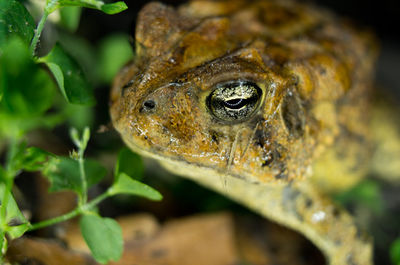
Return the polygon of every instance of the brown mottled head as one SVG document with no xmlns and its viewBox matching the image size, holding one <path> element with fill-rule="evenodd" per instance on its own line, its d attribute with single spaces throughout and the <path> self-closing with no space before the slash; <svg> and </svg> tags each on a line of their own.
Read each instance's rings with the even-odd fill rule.
<svg viewBox="0 0 400 265">
<path fill-rule="evenodd" d="M 331 15 L 323 11 L 286 1 L 193 1 L 177 10 L 159 3 L 149 3 L 139 14 L 136 31 L 136 57 L 133 62 L 124 68 L 115 80 L 111 95 L 111 114 L 114 125 L 128 145 L 134 150 L 161 160 L 173 160 L 214 170 L 219 173 L 244 178 L 250 181 L 263 182 L 274 180 L 289 180 L 306 175 L 313 158 L 339 134 L 339 122 L 336 118 L 339 106 L 334 105 L 346 95 L 359 94 L 362 88 L 354 70 L 367 72 L 371 66 L 371 61 L 360 63 L 357 59 L 360 54 L 369 52 L 362 37 L 356 36 L 344 26 L 333 24 Z M 347 49 L 343 42 L 352 42 L 357 49 Z"/>
</svg>

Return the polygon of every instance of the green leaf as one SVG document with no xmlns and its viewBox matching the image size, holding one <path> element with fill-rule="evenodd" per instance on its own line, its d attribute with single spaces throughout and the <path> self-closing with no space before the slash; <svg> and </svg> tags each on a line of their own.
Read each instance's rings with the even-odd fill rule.
<svg viewBox="0 0 400 265">
<path fill-rule="evenodd" d="M 64 122 L 66 118 L 66 113 L 55 112 L 51 113 L 41 116 L 29 117 L 30 118 L 18 117 L 12 116 L 0 111 L 0 138 L 3 134 L 6 138 L 17 139 L 25 133 L 34 129 L 41 128 L 45 128 L 49 130 L 60 124 Z"/>
<path fill-rule="evenodd" d="M 129 42 L 129 37 L 126 35 L 119 34 L 110 36 L 105 39 L 100 43 L 99 50 L 100 58 L 98 70 L 99 70 L 99 76 L 104 83 L 110 83 L 118 72 L 127 62 L 133 58 L 133 53 L 132 48 Z"/>
<path fill-rule="evenodd" d="M 390 248 L 390 254 L 391 260 L 393 264 L 394 265 L 400 265 L 400 238 L 399 238 L 393 242 Z"/>
<path fill-rule="evenodd" d="M 120 173 L 117 178 L 116 180 L 109 190 L 110 195 L 122 194 L 126 194 L 135 195 L 147 198 L 147 199 L 154 200 L 158 201 L 162 199 L 162 195 L 156 190 L 149 186 L 131 178 L 127 175 L 124 173 Z"/>
<path fill-rule="evenodd" d="M 62 48 L 59 44 L 56 44 L 48 55 L 39 59 L 41 62 L 45 62 L 48 67 L 55 77 L 59 87 L 62 93 L 68 102 L 75 104 L 91 105 L 95 103 L 95 101 L 92 90 L 91 86 L 85 78 L 83 73 L 79 66 Z M 54 66 L 57 65 L 58 67 Z"/>
<path fill-rule="evenodd" d="M 59 65 L 58 65 L 54 63 L 50 63 L 50 62 L 46 64 L 52 73 L 59 87 L 64 87 L 64 75 Z M 67 95 L 65 94 L 65 90 L 61 89 L 63 90 L 61 90 L 65 98 L 67 98 Z"/>
<path fill-rule="evenodd" d="M 4 235 L 0 237 L 0 253 L 5 253 L 7 251 L 8 245 L 7 239 L 5 233 Z M 0 227 L 0 232 L 2 232 L 1 228 Z"/>
<path fill-rule="evenodd" d="M 126 4 L 122 1 L 120 1 L 115 3 L 109 4 L 105 4 L 101 6 L 101 10 L 105 13 L 110 15 L 119 13 L 127 9 L 128 8 Z"/>
<path fill-rule="evenodd" d="M 70 137 L 75 145 L 76 147 L 80 148 L 81 144 L 80 138 L 79 137 L 79 133 L 77 129 L 75 128 L 71 128 L 70 131 Z"/>
<path fill-rule="evenodd" d="M 85 127 L 82 134 L 81 144 L 80 148 L 84 150 L 86 149 L 88 141 L 89 141 L 90 137 L 90 129 L 87 127 Z"/>
<path fill-rule="evenodd" d="M 27 221 L 26 223 L 18 225 L 10 224 L 12 225 L 7 228 L 8 234 L 11 238 L 12 239 L 18 238 L 22 236 L 29 228 L 29 225 Z"/>
<path fill-rule="evenodd" d="M 121 228 L 118 223 L 114 220 L 110 218 L 102 218 L 102 217 L 90 214 L 82 215 L 80 222 L 80 228 L 84 239 L 92 253 L 94 258 L 99 262 L 104 264 L 112 260 L 115 261 L 119 260 L 122 254 L 123 248 L 123 243 L 122 232 Z"/>
<path fill-rule="evenodd" d="M 119 153 L 114 175 L 117 176 L 121 173 L 125 173 L 126 175 L 131 176 L 135 179 L 138 180 L 142 179 L 143 174 L 144 172 L 144 168 L 142 160 L 142 158 L 138 155 L 127 148 L 123 148 Z"/>
<path fill-rule="evenodd" d="M 4 52 L 0 57 L 0 75 L 5 79 L 0 82 L 0 86 L 5 86 L 0 89 L 3 93 L 3 97 L 0 103 L 0 109 L 5 114 L 10 115 L 14 118 L 19 117 L 28 118 L 40 115 L 50 108 L 52 103 L 54 91 L 54 83 L 48 74 L 36 64 L 32 61 L 28 48 L 18 36 L 10 39 L 4 48 Z"/>
<path fill-rule="evenodd" d="M 62 26 L 63 26 L 71 32 L 75 32 L 79 25 L 80 18 L 82 10 L 81 7 L 73 6 L 67 6 L 69 7 L 64 7 L 60 9 L 60 22 Z"/>
<path fill-rule="evenodd" d="M 49 191 L 54 192 L 64 190 L 70 190 L 74 191 L 79 195 L 83 194 L 82 187 L 79 165 L 78 161 L 70 158 L 64 157 L 60 157 L 58 158 L 54 158 L 49 165 L 44 173 L 49 180 L 51 184 Z M 86 159 L 84 162 L 84 166 L 88 188 L 99 182 L 106 174 L 107 172 L 105 168 L 99 164 L 96 160 Z"/>
<path fill-rule="evenodd" d="M 88 40 L 73 34 L 69 34 L 68 32 L 64 32 L 60 31 L 58 35 L 60 43 L 66 52 L 73 58 L 75 59 L 82 68 L 84 74 L 89 81 L 96 86 L 100 79 L 97 72 L 98 64 L 98 58 L 99 56 L 95 48 Z"/>
<path fill-rule="evenodd" d="M 105 4 L 101 1 L 95 0 L 59 0 L 59 2 L 60 6 L 64 7 L 65 6 L 77 6 L 95 9 L 100 9 L 102 5 L 104 5 Z"/>
<path fill-rule="evenodd" d="M 13 239 L 18 237 L 22 235 L 28 228 L 27 224 L 28 222 L 24 216 L 21 212 L 10 191 L 6 190 L 4 183 L 0 183 L 0 199 L 1 201 L 4 197 L 4 193 L 8 193 L 9 198 L 8 201 L 6 208 L 6 216 L 4 224 L 7 226 L 2 228 L 4 229 L 8 232 L 9 236 Z M 1 202 L 0 200 L 0 204 L 1 206 Z"/>
<path fill-rule="evenodd" d="M 50 157 L 54 157 L 54 155 L 39 148 L 35 147 L 27 147 L 25 142 L 21 142 L 17 147 L 17 149 L 9 163 L 9 167 L 13 175 L 18 171 L 23 169 L 27 171 L 38 171 L 42 170 L 47 167 L 47 163 L 49 162 Z"/>
<path fill-rule="evenodd" d="M 16 144 L 15 148 L 11 149 L 13 150 L 10 156 L 10 159 L 8 163 L 7 168 L 8 176 L 13 176 L 17 175 L 17 172 L 21 170 L 23 166 L 25 156 L 26 144 L 26 143 L 27 142 L 23 141 L 17 144 Z"/>
<path fill-rule="evenodd" d="M 51 157 L 55 157 L 54 155 L 48 152 L 36 147 L 30 147 L 25 150 L 24 160 L 23 158 L 22 164 L 22 168 L 27 171 L 40 171 L 47 167 L 47 163 L 48 163 Z"/>
<path fill-rule="evenodd" d="M 108 14 L 115 14 L 123 11 L 127 9 L 127 8 L 126 4 L 122 1 L 110 4 L 103 4 L 105 3 L 101 1 L 91 0 L 59 0 L 60 7 L 61 6 L 78 6 L 100 10 Z"/>
<path fill-rule="evenodd" d="M 79 150 L 80 153 L 84 153 L 85 150 L 87 146 L 87 144 L 90 138 L 90 131 L 89 127 L 85 127 L 83 131 L 81 139 L 79 136 L 78 130 L 75 128 L 71 128 L 70 132 L 70 136 L 75 145 Z"/>
<path fill-rule="evenodd" d="M 106 168 L 101 165 L 100 163 L 95 160 L 89 159 L 85 159 L 84 164 L 87 181 L 88 187 L 90 187 L 98 183 L 107 173 L 107 172 Z"/>
<path fill-rule="evenodd" d="M 27 47 L 33 38 L 35 25 L 34 20 L 24 6 L 17 0 L 1 0 L 0 3 L 0 57 L 2 53 L 2 49 L 6 44 L 10 37 L 19 36 Z"/>
</svg>

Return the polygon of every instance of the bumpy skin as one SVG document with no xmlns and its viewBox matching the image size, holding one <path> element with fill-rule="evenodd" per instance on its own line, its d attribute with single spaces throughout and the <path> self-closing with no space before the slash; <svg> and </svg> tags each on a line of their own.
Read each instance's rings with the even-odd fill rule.
<svg viewBox="0 0 400 265">
<path fill-rule="evenodd" d="M 371 37 L 367 32 L 357 31 L 325 10 L 289 1 L 235 1 L 193 1 L 176 9 L 157 3 L 149 3 L 139 14 L 135 35 L 137 56 L 133 62 L 126 66 L 116 78 L 111 94 L 111 114 L 114 125 L 128 145 L 137 152 L 157 159 L 170 170 L 218 191 L 236 200 L 275 221 L 299 231 L 307 236 L 325 253 L 329 264 L 367 265 L 372 263 L 370 243 L 363 238 L 349 215 L 334 205 L 321 191 L 335 190 L 354 184 L 363 173 L 368 145 L 367 124 L 368 100 L 376 51 Z M 250 82 L 257 85 L 262 92 L 258 108 L 245 120 L 230 122 L 219 119 L 212 112 L 208 103 L 209 97 L 218 86 L 229 82 Z"/>
</svg>

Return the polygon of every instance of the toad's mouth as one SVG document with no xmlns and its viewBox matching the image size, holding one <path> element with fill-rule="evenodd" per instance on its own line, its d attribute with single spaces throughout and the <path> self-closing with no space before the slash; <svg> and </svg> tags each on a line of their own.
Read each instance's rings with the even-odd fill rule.
<svg viewBox="0 0 400 265">
<path fill-rule="evenodd" d="M 235 178 L 244 180 L 249 183 L 258 184 L 263 183 L 254 176 L 237 174 L 228 169 L 229 168 L 221 169 L 220 167 L 209 165 L 205 165 L 198 162 L 188 161 L 181 156 L 168 155 L 163 153 L 161 149 L 159 150 L 150 150 L 142 146 L 138 142 L 133 139 L 127 138 L 122 135 L 124 142 L 129 146 L 131 150 L 145 157 L 157 160 L 161 165 L 169 171 L 175 174 L 186 177 L 190 177 L 194 179 L 202 178 L 200 177 L 205 174 L 210 174 L 215 175 L 216 179 Z"/>
</svg>

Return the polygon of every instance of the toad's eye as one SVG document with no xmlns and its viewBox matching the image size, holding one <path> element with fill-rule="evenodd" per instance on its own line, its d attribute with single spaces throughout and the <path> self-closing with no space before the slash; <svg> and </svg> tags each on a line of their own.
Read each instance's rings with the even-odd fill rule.
<svg viewBox="0 0 400 265">
<path fill-rule="evenodd" d="M 236 122 L 243 121 L 251 117 L 259 107 L 262 96 L 262 90 L 254 83 L 246 81 L 235 81 L 217 85 L 213 92 L 207 97 L 207 106 L 212 115 L 218 119 L 227 122 Z"/>
</svg>

